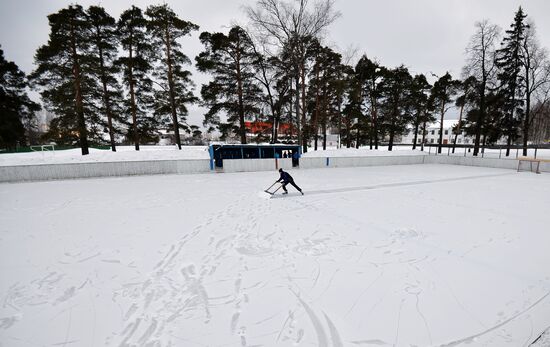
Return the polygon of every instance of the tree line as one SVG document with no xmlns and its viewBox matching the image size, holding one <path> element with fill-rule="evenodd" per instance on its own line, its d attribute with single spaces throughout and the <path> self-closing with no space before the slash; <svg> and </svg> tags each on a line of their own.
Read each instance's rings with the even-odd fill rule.
<svg viewBox="0 0 550 347">
<path fill-rule="evenodd" d="M 311 141 L 315 150 L 327 147 L 327 136 L 331 129 L 336 131 L 346 147 L 370 146 L 375 149 L 383 142 L 388 143 L 390 151 L 399 136 L 412 129 L 415 133 L 413 148 L 424 145 L 427 125 L 437 120 L 440 124 L 439 141 L 441 151 L 444 118 L 451 107 L 459 107 L 460 119 L 454 130 L 454 144 L 460 132 L 464 132 L 474 138 L 474 156 L 483 146 L 504 138 L 509 146 L 522 141 L 525 156 L 529 142 L 547 140 L 550 135 L 549 121 L 550 65 L 547 52 L 538 42 L 534 25 L 519 7 L 509 29 L 502 33 L 500 28 L 486 20 L 478 22 L 466 50 L 467 59 L 460 77 L 455 78 L 448 72 L 431 82 L 425 74 L 412 74 L 405 65 L 392 68 L 364 55 L 353 65 L 337 51 L 323 43 L 327 28 L 340 16 L 331 0 L 307 1 L 260 0 L 246 9 L 250 24 L 245 28 L 235 25 L 226 32 L 201 32 L 199 39 L 204 48 L 194 59 L 195 68 L 211 76 L 210 82 L 201 86 L 200 97 L 194 94 L 194 85 L 189 67 L 192 61 L 185 53 L 180 39 L 199 29 L 198 25 L 182 19 L 166 4 L 150 6 L 144 11 L 134 5 L 115 19 L 101 7 L 72 5 L 48 16 L 50 30 L 49 41 L 38 49 L 35 56 L 36 69 L 26 78 L 18 68 L 1 57 L 2 75 L 10 74 L 16 77 L 2 79 L 1 98 L 8 92 L 13 103 L 2 101 L 2 116 L 10 125 L 0 127 L 0 146 L 10 146 L 25 139 L 25 128 L 32 127 L 34 115 L 41 107 L 29 99 L 25 92 L 27 85 L 40 90 L 44 106 L 55 115 L 44 137 L 61 144 L 79 144 L 83 154 L 87 154 L 90 143 L 109 143 L 114 152 L 121 139 L 139 149 L 140 144 L 155 142 L 160 130 L 170 130 L 181 149 L 180 131 L 200 138 L 200 128 L 187 123 L 188 106 L 195 103 L 206 108 L 203 125 L 208 132 L 217 131 L 223 139 L 237 139 L 242 143 L 249 141 L 245 121 L 262 121 L 271 123 L 271 132 L 256 134 L 252 141 L 263 142 L 297 141 L 306 152 Z M 279 134 L 279 124 L 291 124 L 291 134 Z"/>
</svg>

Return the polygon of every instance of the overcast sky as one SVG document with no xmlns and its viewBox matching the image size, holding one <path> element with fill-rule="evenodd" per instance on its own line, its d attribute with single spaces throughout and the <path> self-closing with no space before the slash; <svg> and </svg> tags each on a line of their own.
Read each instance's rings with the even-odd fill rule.
<svg viewBox="0 0 550 347">
<path fill-rule="evenodd" d="M 336 7 L 342 15 L 329 29 L 326 42 L 342 52 L 354 47 L 359 55 L 365 53 L 371 58 L 377 58 L 383 65 L 391 67 L 404 64 L 414 73 L 432 73 L 441 75 L 448 71 L 458 78 L 464 61 L 464 49 L 474 30 L 474 22 L 487 19 L 505 29 L 509 27 L 519 6 L 523 7 L 529 18 L 535 22 L 540 43 L 550 49 L 550 0 L 336 0 Z M 85 7 L 92 5 L 102 5 L 115 18 L 132 4 L 144 8 L 151 4 L 158 4 L 162 1 L 143 0 L 77 1 L 55 0 L 0 0 L 0 43 L 7 59 L 14 61 L 27 73 L 34 69 L 33 56 L 38 47 L 47 42 L 49 31 L 47 15 L 75 2 Z M 182 19 L 189 20 L 200 26 L 199 32 L 184 41 L 184 52 L 193 60 L 202 48 L 197 36 L 202 31 L 226 31 L 232 23 L 247 24 L 242 5 L 253 5 L 256 0 L 165 0 Z M 189 122 L 199 125 L 202 121 L 202 110 L 192 107 Z M 195 80 L 198 84 L 207 81 L 207 76 L 195 73 Z M 196 90 L 197 94 L 200 88 L 199 84 Z"/>
</svg>

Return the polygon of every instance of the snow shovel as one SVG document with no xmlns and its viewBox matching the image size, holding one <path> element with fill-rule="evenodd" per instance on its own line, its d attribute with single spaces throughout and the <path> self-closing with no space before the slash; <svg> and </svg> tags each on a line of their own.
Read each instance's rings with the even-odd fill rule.
<svg viewBox="0 0 550 347">
<path fill-rule="evenodd" d="M 274 183 L 269 187 L 265 190 L 263 191 L 271 195 L 272 196 L 282 187 L 282 183 L 279 187 L 277 187 L 273 192 L 269 190 L 278 183 L 280 183 L 281 182 L 277 181 Z"/>
</svg>

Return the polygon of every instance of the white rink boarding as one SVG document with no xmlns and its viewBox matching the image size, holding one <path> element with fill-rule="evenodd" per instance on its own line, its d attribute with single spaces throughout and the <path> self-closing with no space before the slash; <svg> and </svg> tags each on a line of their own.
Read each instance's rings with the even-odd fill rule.
<svg viewBox="0 0 550 347">
<path fill-rule="evenodd" d="M 0 166 L 0 182 L 44 181 L 49 180 L 146 175 L 169 174 L 193 174 L 214 172 L 210 168 L 210 159 L 191 159 L 189 160 L 162 160 L 80 163 L 27 165 L 13 166 Z M 470 166 L 507 169 L 518 169 L 518 159 L 481 158 L 437 155 L 412 155 L 402 156 L 394 155 L 392 156 L 343 157 L 304 157 L 300 159 L 300 169 L 320 168 L 353 167 L 428 164 L 440 164 Z M 224 159 L 223 164 L 223 170 L 214 170 L 218 172 L 232 173 L 237 172 L 251 172 L 276 170 L 277 168 L 292 169 L 292 159 L 278 159 L 277 163 L 272 159 Z M 550 172 L 550 162 L 541 162 L 539 168 L 541 172 Z M 529 163 L 522 163 L 523 170 L 528 168 Z"/>
<path fill-rule="evenodd" d="M 50 180 L 124 176 L 166 174 L 187 174 L 206 173 L 210 171 L 209 160 L 198 159 L 196 160 L 168 160 L 146 161 L 131 161 L 107 162 L 52 164 L 9 166 L 0 166 L 0 182 L 41 181 Z"/>
</svg>

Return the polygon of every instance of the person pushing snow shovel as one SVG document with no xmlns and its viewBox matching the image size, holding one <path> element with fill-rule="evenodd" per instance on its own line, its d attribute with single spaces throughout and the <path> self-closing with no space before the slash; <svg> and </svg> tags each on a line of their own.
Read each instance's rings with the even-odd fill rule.
<svg viewBox="0 0 550 347">
<path fill-rule="evenodd" d="M 284 191 L 282 194 L 288 194 L 288 192 L 286 188 L 286 185 L 290 183 L 293 187 L 295 187 L 303 196 L 304 194 L 301 188 L 296 185 L 291 175 L 283 170 L 282 168 L 279 169 L 280 177 L 276 182 L 282 182 L 282 187 Z"/>
</svg>

